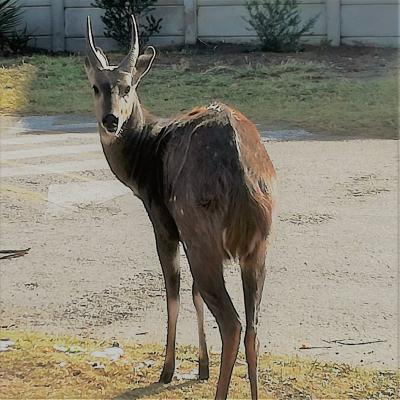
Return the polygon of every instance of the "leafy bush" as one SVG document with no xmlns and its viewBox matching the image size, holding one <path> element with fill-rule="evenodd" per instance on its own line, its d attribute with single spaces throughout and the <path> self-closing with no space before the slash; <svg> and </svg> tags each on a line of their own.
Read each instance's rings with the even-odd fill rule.
<svg viewBox="0 0 400 400">
<path fill-rule="evenodd" d="M 246 5 L 250 17 L 247 21 L 257 33 L 263 50 L 268 51 L 282 52 L 287 51 L 295 51 L 299 50 L 299 43 L 301 35 L 310 31 L 319 16 L 319 14 L 309 19 L 302 25 L 297 0 L 247 0 Z"/>
<path fill-rule="evenodd" d="M 16 27 L 22 22 L 22 13 L 21 6 L 14 0 L 0 0 L 0 51 L 4 53 L 20 53 L 26 50 L 30 36 L 28 35 L 26 26 L 23 30 L 17 30 Z"/>
<path fill-rule="evenodd" d="M 0 38 L 2 39 L 9 34 L 10 34 L 15 30 L 15 26 L 21 22 L 22 16 L 21 6 L 16 3 L 16 1 L 10 0 L 0 0 Z"/>
<path fill-rule="evenodd" d="M 105 35 L 111 37 L 117 41 L 125 48 L 129 48 L 131 35 L 130 34 L 131 29 L 130 16 L 132 13 L 138 19 L 139 27 L 139 35 L 140 45 L 143 46 L 153 34 L 160 33 L 162 18 L 156 19 L 150 13 L 155 10 L 153 6 L 158 0 L 95 0 L 92 5 L 105 10 L 104 16 L 102 16 L 102 20 L 106 27 L 105 31 Z"/>
</svg>

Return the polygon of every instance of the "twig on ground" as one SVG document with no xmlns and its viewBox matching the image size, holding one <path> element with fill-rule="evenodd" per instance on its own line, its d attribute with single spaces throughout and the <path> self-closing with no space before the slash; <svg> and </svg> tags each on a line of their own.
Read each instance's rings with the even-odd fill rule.
<svg viewBox="0 0 400 400">
<path fill-rule="evenodd" d="M 351 342 L 344 340 L 330 340 L 332 341 L 322 340 L 326 343 L 333 343 L 337 344 L 353 346 L 354 345 L 363 345 L 370 344 L 387 342 L 387 340 L 382 340 L 378 339 L 380 340 L 367 341 L 363 342 Z M 353 339 L 348 339 L 351 340 Z"/>
<path fill-rule="evenodd" d="M 213 47 L 214 51 L 218 46 L 214 45 L 216 44 L 207 43 L 207 42 L 200 39 L 197 39 L 199 43 L 203 45 L 208 48 Z"/>
<path fill-rule="evenodd" d="M 301 345 L 303 346 L 299 347 L 299 350 L 303 350 L 316 349 L 328 349 L 333 347 L 331 346 L 315 346 Z"/>
<path fill-rule="evenodd" d="M 0 254 L 7 254 L 5 255 L 0 257 L 0 259 L 9 259 L 14 258 L 21 257 L 27 254 L 31 248 L 26 248 L 28 249 L 14 250 L 0 250 Z"/>
</svg>

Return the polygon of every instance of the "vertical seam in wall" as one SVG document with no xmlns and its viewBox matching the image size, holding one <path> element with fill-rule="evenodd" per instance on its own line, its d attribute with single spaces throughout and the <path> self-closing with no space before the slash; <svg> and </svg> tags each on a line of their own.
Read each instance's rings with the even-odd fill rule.
<svg viewBox="0 0 400 400">
<path fill-rule="evenodd" d="M 327 40 L 331 42 L 332 46 L 339 46 L 341 43 L 341 0 L 326 0 L 325 6 L 326 12 L 326 28 Z"/>
<path fill-rule="evenodd" d="M 50 4 L 51 12 L 51 30 L 52 40 L 51 47 L 53 51 L 65 51 L 65 13 L 64 0 L 51 0 Z"/>
<path fill-rule="evenodd" d="M 198 36 L 198 30 L 197 26 L 198 22 L 198 13 L 197 0 L 184 0 L 183 4 L 184 8 L 184 36 L 186 45 L 192 45 L 196 44 Z"/>
<path fill-rule="evenodd" d="M 341 18 L 342 12 L 342 0 L 338 0 L 339 3 L 338 8 L 339 8 L 338 15 L 339 15 L 338 19 L 339 19 L 338 24 L 338 28 L 339 44 L 338 43 L 339 47 L 342 43 L 341 39 L 342 35 L 342 16 Z M 330 0 L 326 0 L 328 1 Z"/>
</svg>

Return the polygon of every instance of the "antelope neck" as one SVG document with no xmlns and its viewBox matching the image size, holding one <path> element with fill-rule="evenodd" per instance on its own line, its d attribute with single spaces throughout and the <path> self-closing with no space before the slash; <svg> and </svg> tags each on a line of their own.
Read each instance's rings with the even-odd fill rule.
<svg viewBox="0 0 400 400">
<path fill-rule="evenodd" d="M 136 195 L 143 200 L 157 197 L 160 198 L 162 187 L 162 165 L 161 154 L 163 145 L 161 145 L 161 130 L 154 121 L 146 121 L 143 117 L 143 122 L 139 122 L 131 117 L 123 128 L 119 137 L 109 143 L 102 142 L 103 151 L 111 170 L 118 179 L 124 184 L 133 190 Z"/>
</svg>

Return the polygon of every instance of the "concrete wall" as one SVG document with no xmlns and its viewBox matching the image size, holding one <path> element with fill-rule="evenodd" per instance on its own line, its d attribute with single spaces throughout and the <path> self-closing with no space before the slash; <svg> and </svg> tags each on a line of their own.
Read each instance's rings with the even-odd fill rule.
<svg viewBox="0 0 400 400">
<path fill-rule="evenodd" d="M 332 45 L 347 44 L 387 46 L 399 46 L 399 12 L 400 0 L 299 0 L 302 17 L 306 19 L 318 14 L 318 19 L 311 33 L 302 39 L 306 42 L 318 44 L 324 39 L 330 40 Z M 163 18 L 161 32 L 150 40 L 158 46 L 193 44 L 198 38 L 205 41 L 250 42 L 257 40 L 255 32 L 249 29 L 245 19 L 247 15 L 245 4 L 246 0 L 159 0 L 154 14 Z M 86 15 L 91 15 L 97 43 L 107 50 L 116 48 L 116 42 L 104 37 L 104 28 L 100 18 L 102 11 L 91 6 L 92 0 L 20 0 L 25 14 L 25 20 L 33 37 L 32 42 L 33 46 L 60 51 L 82 51 L 85 45 L 84 36 Z"/>
<path fill-rule="evenodd" d="M 31 42 L 32 46 L 59 51 L 83 51 L 85 44 L 86 15 L 91 15 L 93 28 L 96 38 L 96 42 L 107 50 L 116 48 L 117 44 L 111 39 L 104 37 L 104 26 L 101 19 L 102 10 L 95 8 L 91 6 L 92 0 L 20 0 L 23 9 L 28 31 L 34 36 Z M 159 0 L 154 15 L 163 18 L 161 32 L 152 39 L 152 43 L 159 46 L 176 45 L 184 44 L 185 40 L 184 33 L 184 0 Z"/>
<path fill-rule="evenodd" d="M 24 13 L 24 24 L 27 24 L 28 30 L 34 37 L 30 44 L 36 47 L 48 49 L 52 49 L 52 40 L 51 9 L 50 0 L 23 0 L 19 2 L 22 6 L 22 9 Z"/>
<path fill-rule="evenodd" d="M 341 0 L 340 21 L 341 19 L 341 42 L 344 44 L 358 44 L 399 47 L 399 0 Z"/>
<path fill-rule="evenodd" d="M 91 7 L 92 0 L 64 0 L 65 10 L 65 47 L 67 51 L 82 51 L 85 47 L 85 42 L 86 16 L 91 15 L 94 33 L 97 38 L 95 42 L 104 47 L 106 49 L 113 48 L 117 45 L 113 41 L 104 37 L 104 27 L 101 18 L 102 10 Z M 163 19 L 161 32 L 153 39 L 153 43 L 160 46 L 164 45 L 183 44 L 184 38 L 183 25 L 184 15 L 183 0 L 159 0 L 158 6 L 153 14 L 156 17 L 162 17 Z"/>
<path fill-rule="evenodd" d="M 198 34 L 200 39 L 207 41 L 247 42 L 257 40 L 256 34 L 253 30 L 249 30 L 249 24 L 244 20 L 248 18 L 248 14 L 245 6 L 246 0 L 198 0 Z M 305 41 L 315 43 L 320 43 L 321 39 L 326 38 L 326 19 L 325 0 L 299 0 L 302 18 L 307 19 L 316 15 L 320 14 L 311 34 L 305 37 Z"/>
</svg>

